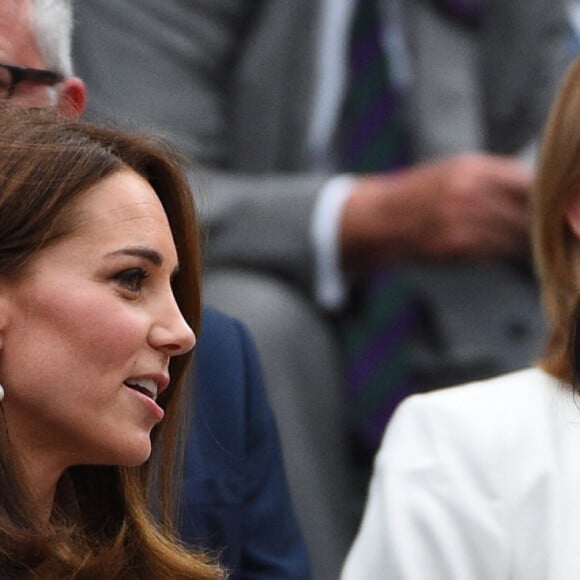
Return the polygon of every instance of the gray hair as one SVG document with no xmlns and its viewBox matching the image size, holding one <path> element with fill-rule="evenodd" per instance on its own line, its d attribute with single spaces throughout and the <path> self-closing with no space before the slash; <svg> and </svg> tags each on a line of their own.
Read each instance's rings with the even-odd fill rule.
<svg viewBox="0 0 580 580">
<path fill-rule="evenodd" d="M 31 26 L 40 52 L 47 68 L 61 73 L 66 76 L 73 75 L 73 69 L 71 51 L 73 22 L 72 5 L 72 0 L 29 0 Z"/>
</svg>

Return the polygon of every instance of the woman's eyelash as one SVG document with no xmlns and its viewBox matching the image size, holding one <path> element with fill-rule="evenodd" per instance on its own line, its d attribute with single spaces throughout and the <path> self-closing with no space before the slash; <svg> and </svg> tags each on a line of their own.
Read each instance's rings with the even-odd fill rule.
<svg viewBox="0 0 580 580">
<path fill-rule="evenodd" d="M 118 282 L 126 289 L 132 292 L 138 292 L 141 288 L 142 281 L 147 278 L 149 274 L 141 268 L 129 268 L 131 269 L 124 270 L 116 274 L 113 278 Z"/>
</svg>

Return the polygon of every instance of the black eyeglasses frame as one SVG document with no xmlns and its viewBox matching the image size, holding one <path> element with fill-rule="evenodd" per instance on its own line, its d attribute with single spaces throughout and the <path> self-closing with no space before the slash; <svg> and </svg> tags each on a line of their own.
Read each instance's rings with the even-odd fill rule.
<svg viewBox="0 0 580 580">
<path fill-rule="evenodd" d="M 50 70 L 24 67 L 2 63 L 0 63 L 0 68 L 7 70 L 10 74 L 10 81 L 6 96 L 9 100 L 13 95 L 16 87 L 20 82 L 31 82 L 48 86 L 53 86 L 65 80 L 65 76 L 63 74 Z"/>
</svg>

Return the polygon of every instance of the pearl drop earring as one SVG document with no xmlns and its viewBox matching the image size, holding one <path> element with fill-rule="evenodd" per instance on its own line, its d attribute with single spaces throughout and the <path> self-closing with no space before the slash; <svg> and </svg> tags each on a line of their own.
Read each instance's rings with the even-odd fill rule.
<svg viewBox="0 0 580 580">
<path fill-rule="evenodd" d="M 2 402 L 4 398 L 5 394 L 4 388 L 3 388 L 1 384 L 0 385 L 0 402 Z"/>
</svg>

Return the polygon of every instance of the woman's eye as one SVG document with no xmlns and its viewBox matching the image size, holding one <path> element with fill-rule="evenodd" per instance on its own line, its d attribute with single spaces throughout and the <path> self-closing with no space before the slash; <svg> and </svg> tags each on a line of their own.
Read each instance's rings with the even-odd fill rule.
<svg viewBox="0 0 580 580">
<path fill-rule="evenodd" d="M 123 288 L 135 293 L 140 291 L 143 280 L 148 277 L 148 273 L 140 268 L 130 268 L 132 269 L 125 270 L 115 275 L 114 278 Z"/>
</svg>

